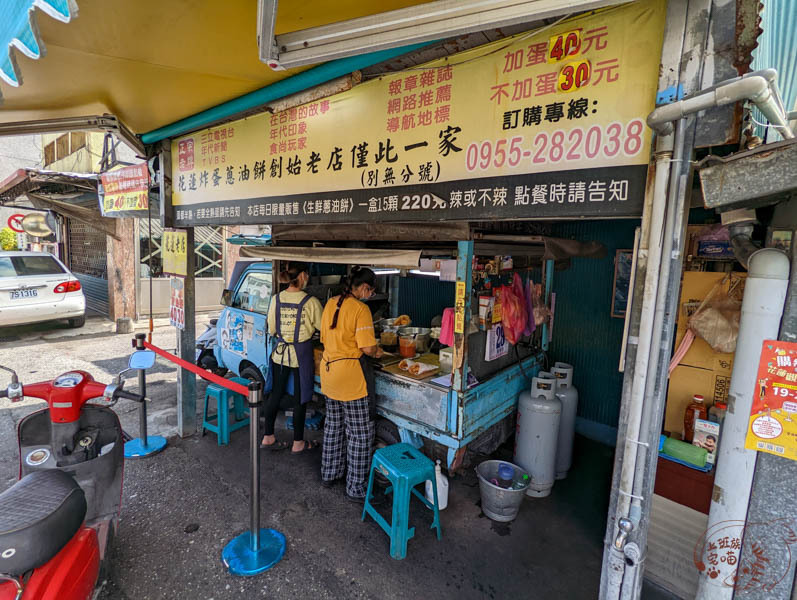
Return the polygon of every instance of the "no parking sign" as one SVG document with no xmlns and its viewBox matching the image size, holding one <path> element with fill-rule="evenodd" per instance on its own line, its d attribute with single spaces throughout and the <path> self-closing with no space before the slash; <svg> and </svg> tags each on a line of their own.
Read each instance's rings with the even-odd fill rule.
<svg viewBox="0 0 797 600">
<path fill-rule="evenodd" d="M 25 232 L 22 226 L 22 221 L 25 215 L 23 214 L 14 214 L 9 217 L 7 221 L 8 227 L 12 229 L 15 233 L 23 233 Z"/>
</svg>

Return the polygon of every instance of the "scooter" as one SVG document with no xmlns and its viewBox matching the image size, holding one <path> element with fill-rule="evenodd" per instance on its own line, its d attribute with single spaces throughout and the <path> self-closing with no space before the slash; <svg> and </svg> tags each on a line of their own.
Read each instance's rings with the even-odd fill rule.
<svg viewBox="0 0 797 600">
<path fill-rule="evenodd" d="M 11 384 L 0 392 L 0 397 L 18 401 L 27 396 L 46 400 L 48 407 L 23 417 L 18 426 L 20 480 L 0 495 L 0 600 L 88 600 L 99 595 L 98 581 L 107 559 L 109 547 L 117 529 L 121 503 L 124 453 L 123 432 L 116 413 L 110 409 L 121 397 L 142 403 L 144 396 L 123 390 L 123 374 L 133 369 L 150 367 L 155 360 L 152 351 L 138 351 L 131 357 L 130 368 L 120 373 L 111 385 L 96 382 L 88 372 L 78 370 L 65 373 L 50 381 L 21 386 L 14 370 L 0 367 L 12 374 Z M 87 404 L 88 399 L 103 398 L 108 404 Z"/>
<path fill-rule="evenodd" d="M 228 370 L 224 367 L 220 367 L 214 353 L 214 349 L 216 345 L 217 327 L 218 319 L 214 318 L 209 321 L 204 332 L 196 338 L 196 356 L 195 361 L 197 365 L 220 376 L 224 376 Z"/>
</svg>

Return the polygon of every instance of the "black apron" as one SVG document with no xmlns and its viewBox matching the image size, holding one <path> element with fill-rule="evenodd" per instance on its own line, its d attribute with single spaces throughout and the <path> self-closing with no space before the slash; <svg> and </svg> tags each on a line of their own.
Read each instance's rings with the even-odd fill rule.
<svg viewBox="0 0 797 600">
<path fill-rule="evenodd" d="M 299 368 L 299 385 L 301 392 L 300 404 L 305 404 L 312 399 L 314 388 L 314 374 L 315 370 L 312 341 L 298 342 L 300 332 L 302 311 L 310 296 L 306 295 L 299 304 L 291 303 L 281 304 L 279 294 L 277 294 L 275 311 L 276 331 L 273 337 L 279 342 L 270 356 L 270 366 L 268 375 L 267 388 L 271 390 L 273 379 L 273 373 L 274 365 L 273 356 L 281 347 L 281 354 L 285 353 L 290 346 L 295 350 Z M 283 306 L 297 309 L 294 333 L 294 342 L 288 342 L 282 337 L 281 326 L 281 310 Z"/>
</svg>

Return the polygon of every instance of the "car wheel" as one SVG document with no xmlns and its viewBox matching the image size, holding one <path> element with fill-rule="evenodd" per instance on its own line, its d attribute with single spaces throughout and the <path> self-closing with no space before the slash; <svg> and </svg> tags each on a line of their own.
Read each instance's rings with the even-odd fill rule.
<svg viewBox="0 0 797 600">
<path fill-rule="evenodd" d="M 253 365 L 249 364 L 242 368 L 240 372 L 240 377 L 254 381 L 259 381 L 261 385 L 265 385 L 265 379 L 259 369 L 258 369 Z"/>
<path fill-rule="evenodd" d="M 76 318 L 72 318 L 68 319 L 68 323 L 71 328 L 80 328 L 84 326 L 86 319 L 85 315 Z"/>
<path fill-rule="evenodd" d="M 219 366 L 215 357 L 209 350 L 205 350 L 198 360 L 198 365 L 218 376 L 223 376 L 227 374 L 227 369 Z"/>
</svg>

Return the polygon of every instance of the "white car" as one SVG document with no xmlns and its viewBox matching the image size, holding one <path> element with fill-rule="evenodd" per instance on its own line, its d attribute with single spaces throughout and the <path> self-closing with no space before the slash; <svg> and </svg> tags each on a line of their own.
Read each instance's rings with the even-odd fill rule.
<svg viewBox="0 0 797 600">
<path fill-rule="evenodd" d="M 67 319 L 71 327 L 82 327 L 85 322 L 85 298 L 79 281 L 66 267 L 63 263 L 50 253 L 25 251 L 0 251 L 0 327 L 26 324 L 59 319 Z"/>
</svg>

